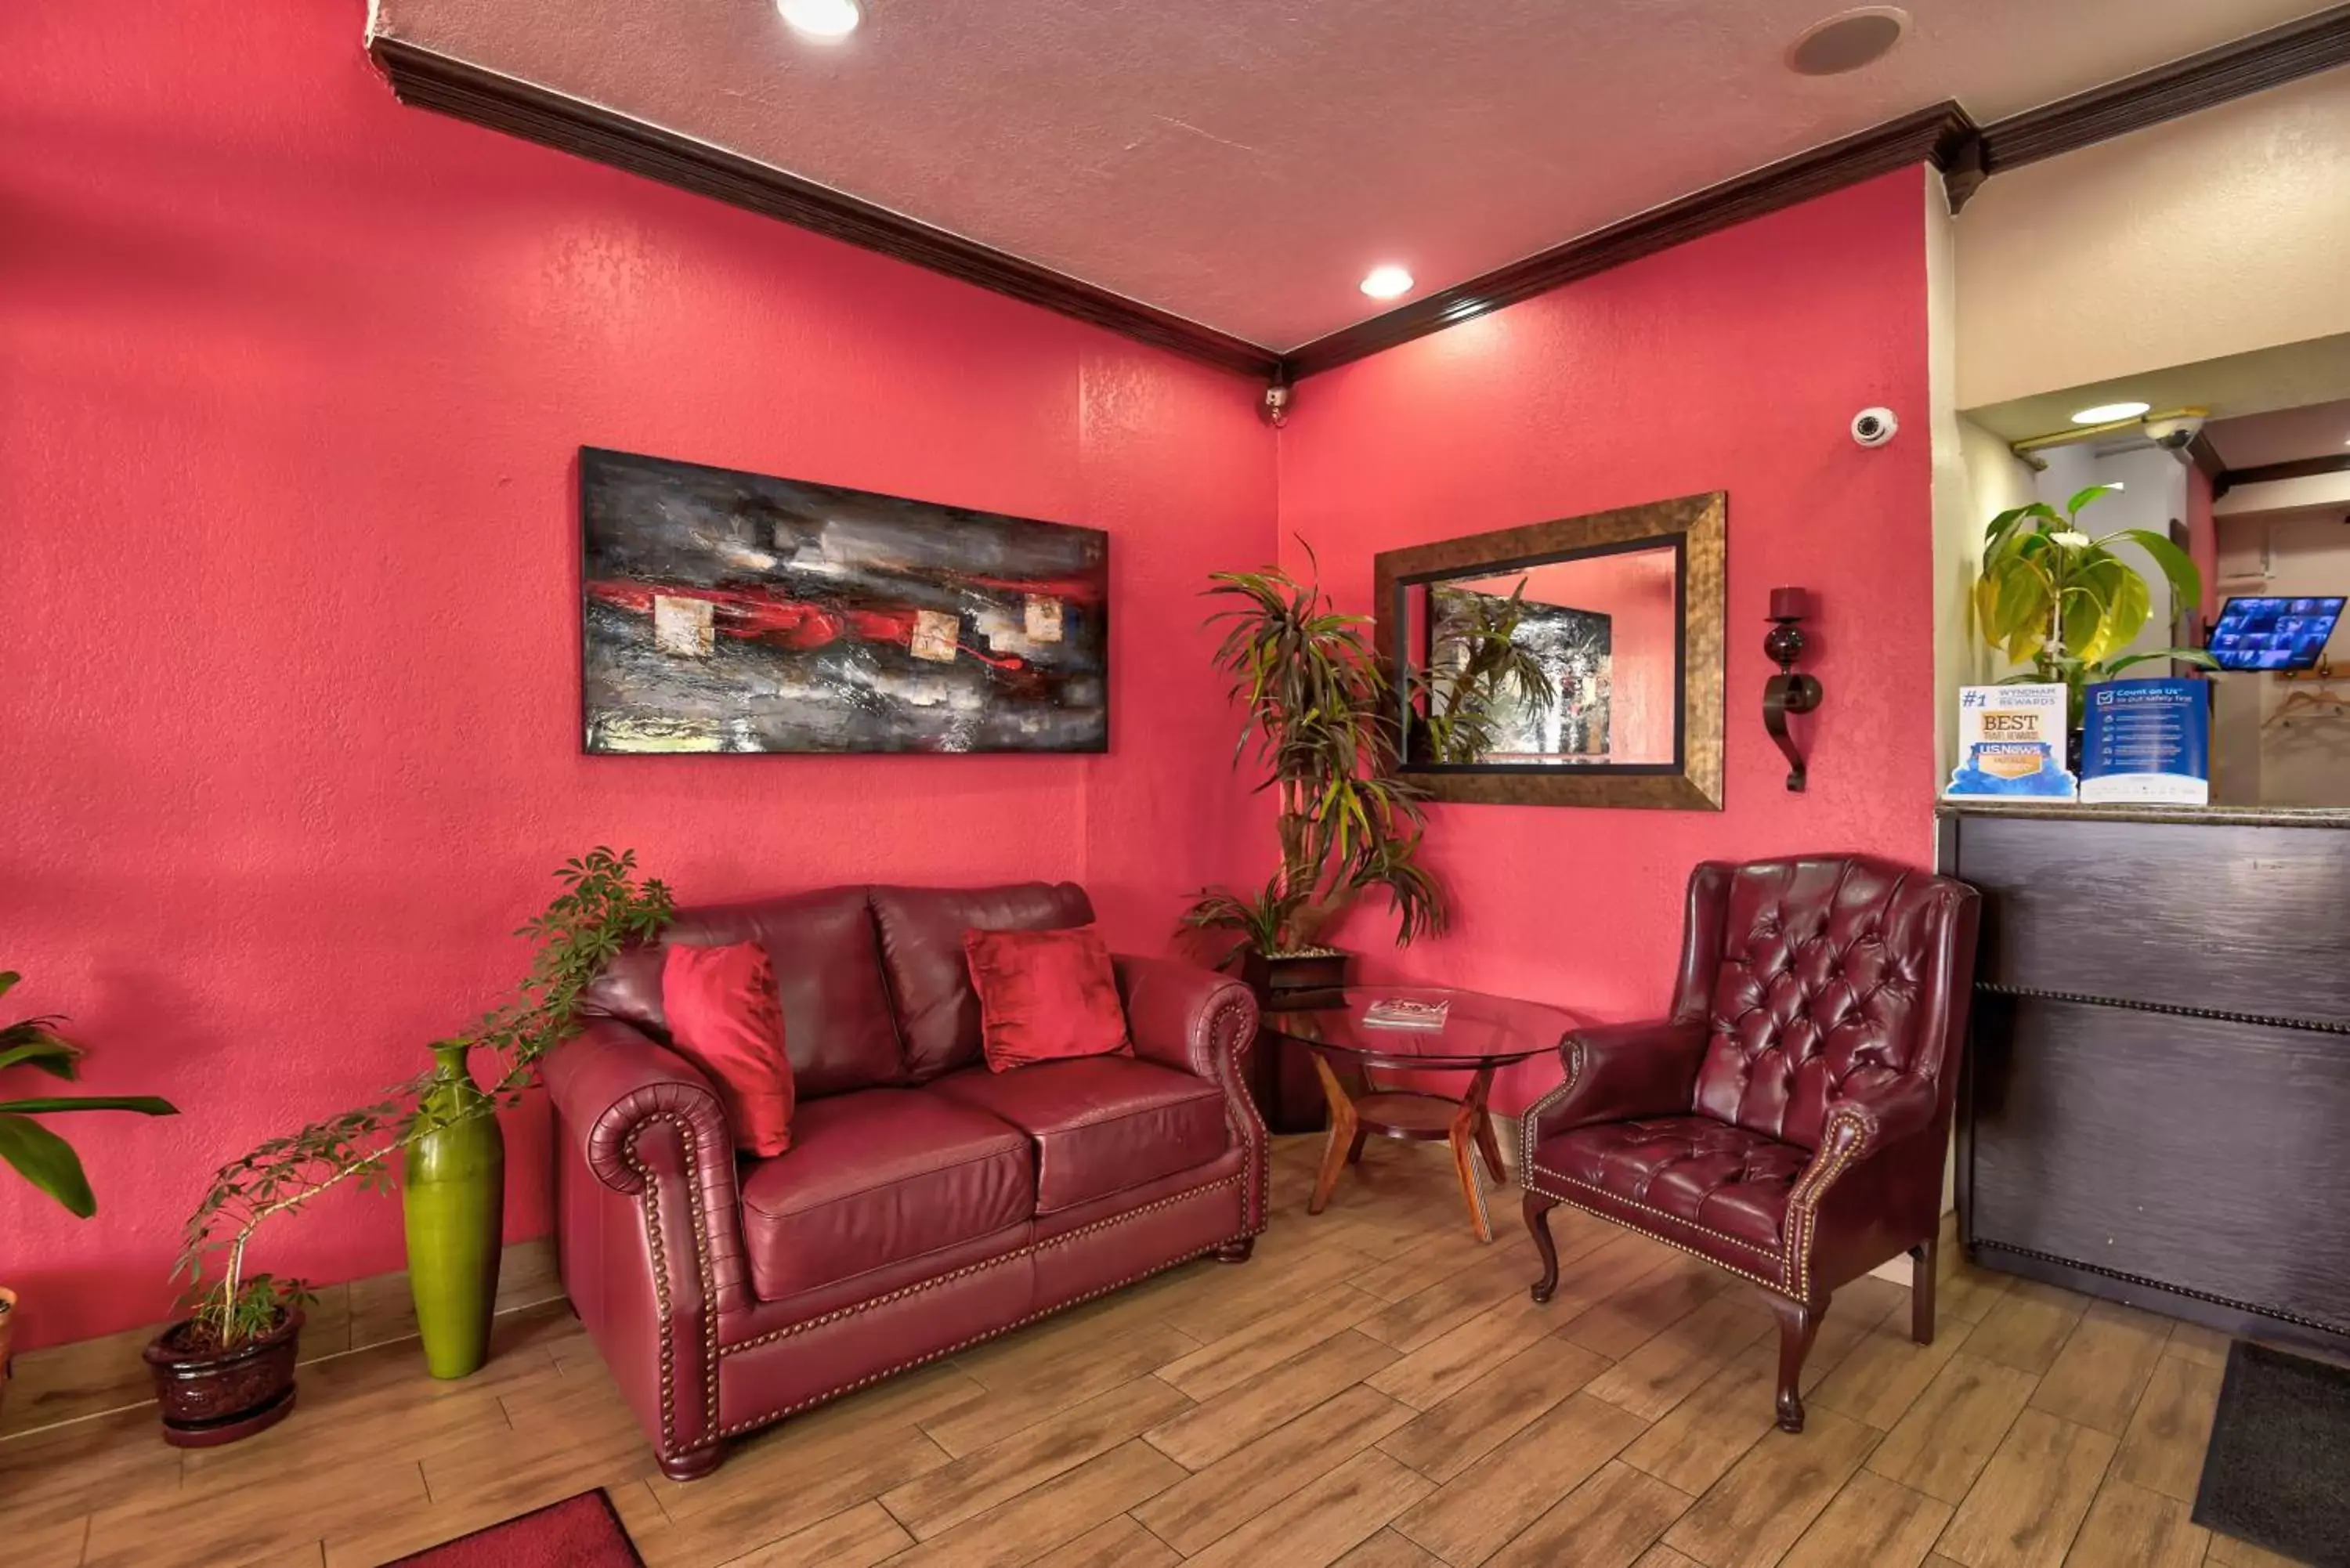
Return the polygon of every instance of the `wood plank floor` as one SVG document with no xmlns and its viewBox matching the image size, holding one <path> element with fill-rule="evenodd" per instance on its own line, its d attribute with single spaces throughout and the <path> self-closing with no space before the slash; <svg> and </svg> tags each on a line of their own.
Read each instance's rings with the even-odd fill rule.
<svg viewBox="0 0 2350 1568">
<path fill-rule="evenodd" d="M 1839 1293 L 1811 1360 L 1810 1430 L 1795 1438 L 1772 1429 L 1772 1322 L 1748 1287 L 1672 1251 L 1562 1208 L 1555 1214 L 1563 1282 L 1545 1308 L 1526 1300 L 1534 1262 L 1508 1191 L 1495 1194 L 1496 1244 L 1468 1237 L 1442 1147 L 1375 1143 L 1325 1215 L 1304 1213 L 1318 1138 L 1276 1145 L 1274 1224 L 1246 1267 L 1199 1262 L 743 1441 L 715 1477 L 683 1487 L 661 1479 L 594 1351 L 561 1306 L 505 1318 L 493 1365 L 463 1384 L 430 1382 L 411 1345 L 364 1352 L 305 1368 L 298 1412 L 271 1434 L 226 1449 L 182 1455 L 156 1439 L 150 1414 L 109 1417 L 0 1443 L 0 1555 L 14 1568 L 68 1565 L 363 1568 L 598 1485 L 608 1488 L 650 1568 L 1023 1564 L 1144 1568 L 1180 1562 L 1264 1567 L 1838 1568 L 1842 1565 L 2262 1567 L 2283 1560 L 2193 1526 L 2188 1515 L 2220 1380 L 2225 1342 L 2198 1328 L 1953 1265 L 1933 1347 L 1908 1343 L 1906 1290 L 1870 1279 Z"/>
</svg>

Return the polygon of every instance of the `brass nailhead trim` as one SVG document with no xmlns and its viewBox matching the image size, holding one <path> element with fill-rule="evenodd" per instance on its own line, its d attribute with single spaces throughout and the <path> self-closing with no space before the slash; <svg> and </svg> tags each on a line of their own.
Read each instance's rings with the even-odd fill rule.
<svg viewBox="0 0 2350 1568">
<path fill-rule="evenodd" d="M 1258 1232 L 1248 1231 L 1225 1241 L 1211 1243 L 994 1328 L 991 1328 L 958 1343 L 874 1372 L 854 1381 L 723 1428 L 718 1435 L 723 1438 L 749 1432 L 809 1407 L 850 1394 L 874 1383 L 954 1354 L 1204 1255 Z M 1228 1182 L 1192 1190 L 1199 1192 L 1210 1191 Z"/>
<path fill-rule="evenodd" d="M 1750 1281 L 1776 1294 L 1785 1295 L 1783 1283 L 1713 1257 L 1673 1238 L 1644 1231 L 1636 1232 Z M 1614 1224 L 1623 1225 L 1620 1220 L 1580 1199 L 1526 1182 L 1524 1189 Z"/>
<path fill-rule="evenodd" d="M 660 1376 L 662 1453 L 673 1458 L 708 1447 L 717 1438 L 706 1429 L 714 1424 L 718 1403 L 718 1367 L 714 1286 L 706 1248 L 700 1243 L 708 1228 L 701 1186 L 691 1173 L 699 1170 L 699 1139 L 690 1123 L 673 1113 L 658 1111 L 644 1117 L 630 1133 L 622 1149 L 625 1160 L 640 1183 L 640 1204 L 655 1281 L 660 1334 Z M 674 1396 L 674 1309 L 667 1275 L 666 1254 L 659 1211 L 659 1189 L 636 1147 L 645 1130 L 656 1123 L 671 1124 L 679 1134 L 689 1169 L 688 1196 L 693 1220 L 695 1249 L 703 1300 L 706 1376 L 705 1435 L 681 1448 L 676 1439 Z"/>
</svg>

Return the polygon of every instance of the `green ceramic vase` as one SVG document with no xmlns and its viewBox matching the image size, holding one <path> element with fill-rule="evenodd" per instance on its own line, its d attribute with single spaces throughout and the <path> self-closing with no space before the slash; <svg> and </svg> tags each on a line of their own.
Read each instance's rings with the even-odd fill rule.
<svg viewBox="0 0 2350 1568">
<path fill-rule="evenodd" d="M 429 1120 L 442 1124 L 425 1133 L 405 1151 L 403 1190 L 408 1262 L 415 1310 L 429 1369 L 435 1378 L 461 1378 L 479 1369 L 486 1359 L 502 1250 L 504 1150 L 502 1134 L 487 1096 L 472 1079 L 462 1044 L 434 1046 L 438 1067 L 421 1104 Z"/>
</svg>

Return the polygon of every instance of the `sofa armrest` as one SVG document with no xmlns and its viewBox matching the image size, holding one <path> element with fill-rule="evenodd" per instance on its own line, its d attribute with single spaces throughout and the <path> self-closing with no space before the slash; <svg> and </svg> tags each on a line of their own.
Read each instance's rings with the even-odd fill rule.
<svg viewBox="0 0 2350 1568">
<path fill-rule="evenodd" d="M 1807 1299 L 1820 1287 L 1832 1288 L 1857 1272 L 1933 1234 L 1939 1214 L 1947 1137 L 1946 1107 L 1937 1082 L 1921 1075 L 1875 1069 L 1851 1075 L 1827 1107 L 1818 1147 L 1789 1191 L 1783 1240 L 1786 1275 L 1798 1299 Z"/>
<path fill-rule="evenodd" d="M 1655 1116 L 1688 1114 L 1707 1042 L 1707 1028 L 1701 1018 L 1601 1026 L 1575 1031 L 1559 1047 L 1566 1075 L 1561 1085 L 1528 1109 L 1523 1121 L 1523 1150 L 1530 1168 L 1533 1150 L 1544 1138 L 1582 1126 Z"/>
<path fill-rule="evenodd" d="M 703 1073 L 628 1023 L 611 1018 L 590 1018 L 578 1033 L 549 1052 L 540 1067 L 557 1116 L 560 1157 L 583 1167 L 607 1189 L 639 1200 L 654 1226 L 670 1230 L 664 1251 L 671 1301 L 692 1299 L 714 1312 L 738 1310 L 752 1301 L 743 1248 L 733 1140 L 721 1101 Z M 681 1220 L 690 1224 L 691 1245 L 678 1230 Z"/>
<path fill-rule="evenodd" d="M 1115 954 L 1112 963 L 1137 1056 L 1190 1073 L 1216 1084 L 1223 1094 L 1232 1144 L 1242 1153 L 1243 1227 L 1238 1241 L 1263 1231 L 1269 1211 L 1269 1140 L 1242 1067 L 1258 1033 L 1259 1009 L 1253 993 L 1238 981 L 1194 964 L 1166 959 Z"/>
<path fill-rule="evenodd" d="M 1132 1043 L 1139 1056 L 1222 1083 L 1229 1073 L 1236 1084 L 1240 1063 L 1257 1033 L 1258 1008 L 1253 993 L 1240 981 L 1202 967 L 1175 960 L 1118 954 L 1112 961 Z"/>
</svg>

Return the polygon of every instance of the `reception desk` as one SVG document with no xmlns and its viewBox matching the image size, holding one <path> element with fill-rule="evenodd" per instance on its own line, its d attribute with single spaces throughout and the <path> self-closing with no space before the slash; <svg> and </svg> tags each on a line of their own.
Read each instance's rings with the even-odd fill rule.
<svg viewBox="0 0 2350 1568">
<path fill-rule="evenodd" d="M 2350 810 L 1945 805 L 1939 819 L 1939 868 L 1981 889 L 1984 913 L 1968 1059 L 1960 1083 L 1956 1171 L 1961 1240 L 1976 1262 L 2254 1336 L 2350 1350 Z"/>
</svg>

